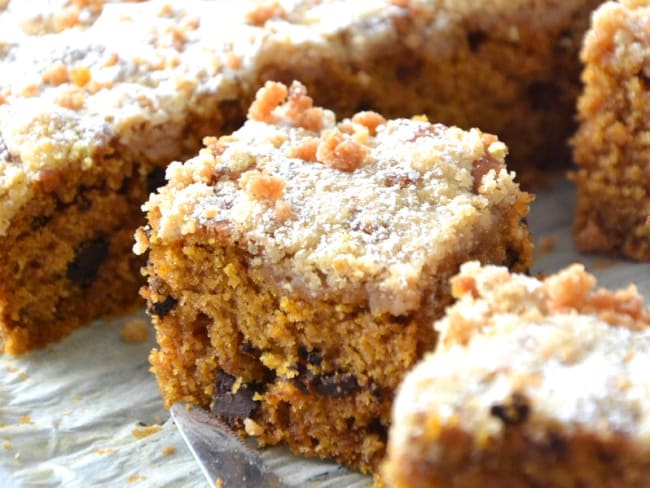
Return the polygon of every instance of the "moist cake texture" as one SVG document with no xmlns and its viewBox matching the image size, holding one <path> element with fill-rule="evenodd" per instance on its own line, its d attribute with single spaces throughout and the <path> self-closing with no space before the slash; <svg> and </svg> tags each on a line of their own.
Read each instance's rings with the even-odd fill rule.
<svg viewBox="0 0 650 488">
<path fill-rule="evenodd" d="M 150 357 L 166 406 L 180 400 L 204 406 L 242 432 L 257 436 L 262 445 L 285 442 L 297 453 L 331 458 L 366 472 L 376 468 L 383 453 L 392 397 L 403 375 L 425 351 L 434 347 L 436 335 L 431 325 L 451 299 L 447 281 L 468 258 L 506 264 L 522 271 L 530 265 L 531 243 L 523 220 L 531 197 L 520 190 L 503 163 L 507 147 L 494 136 L 475 129 L 468 131 L 428 122 L 423 118 L 386 120 L 375 112 L 362 112 L 336 123 L 333 112 L 314 106 L 303 85 L 268 82 L 258 93 L 243 127 L 231 135 L 205 139 L 206 147 L 186 163 L 172 163 L 167 170 L 168 183 L 146 203 L 148 225 L 137 231 L 136 253 L 148 252 L 148 285 L 143 291 L 156 330 L 159 347 Z"/>
<path fill-rule="evenodd" d="M 20 353 L 56 340 L 90 319 L 124 312 L 136 306 L 141 279 L 138 271 L 143 262 L 131 254 L 133 232 L 143 220 L 139 206 L 163 180 L 165 166 L 173 159 L 184 158 L 198 150 L 202 136 L 238 125 L 236 113 L 239 93 L 233 72 L 218 57 L 228 55 L 212 50 L 223 39 L 206 23 L 201 23 L 195 14 L 157 2 L 138 4 L 108 4 L 92 26 L 66 29 L 59 33 L 32 35 L 19 29 L 0 31 L 0 65 L 3 75 L 0 84 L 0 332 L 5 352 Z M 216 2 L 207 2 L 204 14 L 217 13 Z"/>
<path fill-rule="evenodd" d="M 90 319 L 122 312 L 135 305 L 140 261 L 129 253 L 129 237 L 142 220 L 138 207 L 159 182 L 162 170 L 169 162 L 196 154 L 203 136 L 225 134 L 240 126 L 257 89 L 268 80 L 303 81 L 318 102 L 344 116 L 374 108 L 390 118 L 425 113 L 433 120 L 468 128 L 477 126 L 509 142 L 515 167 L 530 169 L 562 161 L 577 86 L 577 46 L 595 0 L 539 1 L 528 0 L 481 2 L 354 0 L 262 2 L 247 10 L 215 1 L 191 1 L 173 4 L 159 0 L 137 3 L 58 0 L 31 17 L 21 2 L 0 2 L 0 249 L 0 332 L 6 353 L 20 353 L 56 340 Z"/>
<path fill-rule="evenodd" d="M 387 459 L 381 470 L 388 487 L 505 487 L 542 486 L 552 488 L 582 487 L 642 487 L 650 484 L 650 408 L 647 401 L 650 388 L 647 372 L 650 364 L 650 313 L 634 286 L 616 291 L 594 288 L 597 280 L 580 265 L 573 265 L 541 281 L 531 277 L 509 273 L 506 268 L 470 263 L 462 265 L 460 274 L 452 279 L 452 292 L 458 300 L 435 326 L 440 334 L 437 350 L 430 354 L 407 375 L 395 399 Z"/>
<path fill-rule="evenodd" d="M 580 167 L 574 177 L 578 190 L 578 205 L 574 228 L 576 243 L 580 250 L 618 253 L 636 260 L 650 260 L 650 226 L 645 224 L 650 211 L 650 144 L 650 31 L 647 24 L 650 13 L 650 2 L 643 1 L 606 2 L 594 15 L 592 27 L 586 37 L 582 55 L 585 66 L 583 77 L 585 88 L 578 105 L 580 127 L 573 141 L 575 161 Z"/>
</svg>

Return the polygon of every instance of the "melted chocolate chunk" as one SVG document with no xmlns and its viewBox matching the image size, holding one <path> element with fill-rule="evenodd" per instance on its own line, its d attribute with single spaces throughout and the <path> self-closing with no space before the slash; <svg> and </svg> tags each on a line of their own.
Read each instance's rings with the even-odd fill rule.
<svg viewBox="0 0 650 488">
<path fill-rule="evenodd" d="M 379 418 L 374 418 L 370 423 L 367 428 L 369 432 L 376 434 L 383 442 L 386 442 L 388 438 L 388 427 L 383 424 Z"/>
<path fill-rule="evenodd" d="M 43 215 L 39 215 L 35 217 L 34 217 L 31 222 L 31 226 L 32 230 L 37 230 L 42 228 L 50 221 L 52 217 L 50 216 Z"/>
<path fill-rule="evenodd" d="M 109 248 L 109 244 L 105 237 L 100 237 L 83 243 L 77 248 L 74 260 L 68 265 L 67 272 L 67 278 L 72 282 L 83 287 L 89 286 L 95 279 L 101 266 L 108 256 Z"/>
<path fill-rule="evenodd" d="M 554 462 L 559 462 L 565 458 L 567 453 L 567 443 L 565 439 L 559 434 L 554 433 L 550 433 L 548 437 L 547 443 L 547 447 L 548 451 L 552 457 Z"/>
<path fill-rule="evenodd" d="M 151 193 L 155 192 L 158 188 L 166 184 L 165 173 L 165 168 L 159 167 L 153 169 L 147 176 L 147 192 Z"/>
<path fill-rule="evenodd" d="M 321 353 L 319 349 L 313 349 L 309 351 L 303 346 L 298 347 L 298 355 L 301 360 L 307 363 L 315 366 L 319 366 L 322 361 Z"/>
<path fill-rule="evenodd" d="M 478 30 L 475 30 L 468 32 L 466 37 L 467 41 L 470 51 L 475 53 L 479 50 L 481 46 L 487 39 L 487 35 L 484 31 Z"/>
<path fill-rule="evenodd" d="M 558 85 L 552 81 L 535 81 L 528 86 L 527 91 L 527 95 L 531 108 L 538 111 L 549 111 L 556 107 L 561 97 L 561 91 Z"/>
<path fill-rule="evenodd" d="M 349 373 L 334 373 L 334 374 L 322 376 L 316 376 L 313 382 L 313 386 L 318 393 L 324 396 L 338 398 L 352 394 L 359 390 L 359 386 L 356 377 Z"/>
<path fill-rule="evenodd" d="M 160 317 L 158 318 L 163 318 L 170 313 L 173 308 L 178 304 L 178 300 L 170 295 L 165 298 L 162 302 L 151 302 L 147 310 L 150 315 Z"/>
<path fill-rule="evenodd" d="M 257 393 L 263 391 L 263 385 L 254 383 L 250 384 L 242 384 L 235 393 L 231 392 L 237 378 L 222 371 L 218 371 L 216 382 L 216 391 L 213 399 L 212 414 L 222 419 L 231 425 L 250 417 L 254 416 L 259 408 L 259 402 L 253 400 L 253 396 Z"/>
<path fill-rule="evenodd" d="M 516 393 L 505 403 L 492 405 L 490 409 L 490 414 L 495 417 L 499 418 L 505 425 L 518 425 L 526 421 L 530 412 L 530 407 L 526 398 L 520 394 Z"/>
</svg>

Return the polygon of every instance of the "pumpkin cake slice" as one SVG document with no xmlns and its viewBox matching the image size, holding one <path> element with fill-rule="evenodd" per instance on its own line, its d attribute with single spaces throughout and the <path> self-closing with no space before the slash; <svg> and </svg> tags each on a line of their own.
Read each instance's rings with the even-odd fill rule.
<svg viewBox="0 0 650 488">
<path fill-rule="evenodd" d="M 650 212 L 650 88 L 650 29 L 647 24 L 650 13 L 650 1 L 636 0 L 625 0 L 620 2 L 605 2 L 594 14 L 591 28 L 585 38 L 582 56 L 585 67 L 582 75 L 585 87 L 578 104 L 579 129 L 573 140 L 574 158 L 580 169 L 574 174 L 578 197 L 574 229 L 576 245 L 582 251 L 616 253 L 635 260 L 650 261 L 650 225 L 645 224 Z"/>
<path fill-rule="evenodd" d="M 382 470 L 387 487 L 532 487 L 567 488 L 642 487 L 650 485 L 650 408 L 647 401 L 650 390 L 650 313 L 634 286 L 618 291 L 594 288 L 597 280 L 580 265 L 573 265 L 543 280 L 508 272 L 506 268 L 472 263 L 463 264 L 460 274 L 452 279 L 452 291 L 458 301 L 447 310 L 446 316 L 435 325 L 440 334 L 439 346 L 407 375 L 395 400 L 387 458 Z"/>
<path fill-rule="evenodd" d="M 505 165 L 506 146 L 491 134 L 430 123 L 423 118 L 386 120 L 375 112 L 361 112 L 337 123 L 333 112 L 314 106 L 303 85 L 268 82 L 258 93 L 243 127 L 231 135 L 205 139 L 205 149 L 184 164 L 176 161 L 167 170 L 168 183 L 145 203 L 148 224 L 137 231 L 136 253 L 148 252 L 147 285 L 143 290 L 160 344 L 150 357 L 166 406 L 181 400 L 206 407 L 240 431 L 257 436 L 262 445 L 286 442 L 296 453 L 330 458 L 366 472 L 374 470 L 383 456 L 393 394 L 405 372 L 437 341 L 431 323 L 451 300 L 448 280 L 467 259 L 506 264 L 519 271 L 529 268 L 531 256 L 530 236 L 524 221 L 531 196 L 521 191 Z"/>
</svg>

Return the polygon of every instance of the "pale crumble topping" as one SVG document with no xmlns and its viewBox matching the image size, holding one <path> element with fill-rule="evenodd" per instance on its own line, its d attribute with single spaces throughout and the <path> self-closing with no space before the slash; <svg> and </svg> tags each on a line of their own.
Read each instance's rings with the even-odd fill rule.
<svg viewBox="0 0 650 488">
<path fill-rule="evenodd" d="M 433 275 L 450 255 L 466 253 L 475 248 L 486 234 L 497 232 L 505 212 L 517 207 L 522 219 L 527 211 L 528 196 L 520 191 L 504 164 L 505 151 L 489 153 L 496 140 L 475 129 L 469 131 L 427 123 L 424 119 L 386 121 L 377 114 L 361 114 L 336 124 L 331 113 L 320 108 L 322 130 L 300 126 L 301 116 L 292 109 L 292 93 L 305 97 L 304 88 L 294 83 L 292 90 L 274 82 L 259 91 L 249 122 L 229 137 L 207 140 L 207 147 L 185 164 L 174 163 L 167 169 L 168 184 L 143 207 L 161 216 L 148 240 L 172 242 L 198 232 L 217 233 L 224 245 L 236 243 L 252 255 L 251 265 L 269 270 L 282 285 L 316 297 L 351 289 L 349 300 L 365 295 L 374 311 L 401 315 L 418 307 L 423 294 L 423 274 Z M 477 177 L 475 167 L 484 158 L 491 158 L 492 165 Z M 363 130 L 365 143 L 355 141 L 349 133 L 356 125 Z M 138 250 L 144 252 L 149 243 L 139 232 Z M 315 110 L 310 101 L 302 106 L 305 111 Z M 306 148 L 316 146 L 316 155 Z"/>
<path fill-rule="evenodd" d="M 303 66 L 305 59 L 320 59 L 341 63 L 346 66 L 382 52 L 386 45 L 406 35 L 408 42 L 435 52 L 436 56 L 452 55 L 457 46 L 465 46 L 467 27 L 462 19 L 483 19 L 484 6 L 479 2 L 468 0 L 438 5 L 426 1 L 392 2 L 388 0 L 269 0 L 251 8 L 224 8 L 223 2 L 192 0 L 181 3 L 162 0 L 137 3 L 102 0 L 38 0 L 37 3 L 12 0 L 0 10 L 0 134 L 17 167 L 0 169 L 0 235 L 3 234 L 17 210 L 29 200 L 34 176 L 42 167 L 85 166 L 86 168 L 102 158 L 60 159 L 59 157 L 29 159 L 30 145 L 43 142 L 43 136 L 26 132 L 23 137 L 11 138 L 13 122 L 37 98 L 40 109 L 34 116 L 42 120 L 49 117 L 68 120 L 64 125 L 76 126 L 94 118 L 98 125 L 92 131 L 102 135 L 99 140 L 69 133 L 68 145 L 85 146 L 84 153 L 96 154 L 97 146 L 105 145 L 104 135 L 107 131 L 114 143 L 128 149 L 128 156 L 138 160 L 162 160 L 177 157 L 177 146 L 182 137 L 178 123 L 192 113 L 203 115 L 208 108 L 204 102 L 207 93 L 220 100 L 234 100 L 258 86 L 264 66 L 282 65 Z M 552 9 L 531 0 L 498 0 L 491 4 L 496 14 L 485 17 L 476 28 L 490 29 L 490 22 L 519 23 L 524 18 L 548 27 L 577 8 L 574 2 L 560 2 Z M 285 110 L 301 114 L 305 118 L 297 124 L 314 131 L 327 119 L 318 109 L 304 110 L 307 100 L 298 93 Z M 357 144 L 363 144 L 364 131 L 347 134 L 343 144 L 335 145 L 346 154 L 359 151 L 359 147 L 347 142 L 348 135 Z M 316 159 L 313 142 L 291 147 L 300 154 Z M 381 121 L 376 118 L 362 122 L 352 119 L 358 126 L 365 126 L 370 136 Z M 335 150 L 322 159 L 340 167 L 342 159 Z M 241 6 L 241 2 L 229 2 L 229 6 Z"/>
</svg>

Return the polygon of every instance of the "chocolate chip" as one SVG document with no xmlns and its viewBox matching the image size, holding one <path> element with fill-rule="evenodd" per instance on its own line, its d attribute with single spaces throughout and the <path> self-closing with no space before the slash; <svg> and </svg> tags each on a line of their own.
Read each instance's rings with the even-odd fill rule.
<svg viewBox="0 0 650 488">
<path fill-rule="evenodd" d="M 87 212 L 92 207 L 92 203 L 88 198 L 87 196 L 82 193 L 81 193 L 76 197 L 75 202 L 79 211 L 82 212 Z M 84 191 L 86 190 L 81 190 Z"/>
<path fill-rule="evenodd" d="M 407 325 L 411 322 L 412 318 L 412 316 L 406 315 L 400 315 L 398 316 L 391 316 L 392 321 L 396 322 L 398 324 L 403 325 Z"/>
<path fill-rule="evenodd" d="M 397 66 L 395 74 L 398 81 L 405 83 L 407 83 L 414 80 L 419 79 L 422 71 L 422 67 L 424 64 L 414 56 L 404 56 L 406 61 L 402 64 Z"/>
<path fill-rule="evenodd" d="M 303 346 L 299 346 L 298 351 L 298 357 L 303 361 L 307 363 L 315 366 L 319 366 L 322 361 L 321 353 L 319 349 L 306 350 L 308 349 Z"/>
<path fill-rule="evenodd" d="M 31 226 L 32 230 L 37 230 L 42 228 L 51 220 L 51 216 L 41 215 L 37 215 L 39 216 L 34 217 L 31 222 Z"/>
<path fill-rule="evenodd" d="M 554 433 L 550 433 L 548 437 L 547 446 L 549 450 L 552 455 L 555 462 L 558 462 L 565 458 L 567 451 L 567 441 L 558 434 Z"/>
<path fill-rule="evenodd" d="M 368 431 L 375 434 L 382 440 L 386 442 L 388 438 L 388 427 L 383 424 L 379 418 L 374 418 L 367 427 Z"/>
<path fill-rule="evenodd" d="M 157 167 L 152 170 L 147 176 L 147 192 L 151 193 L 155 192 L 158 188 L 166 184 L 165 173 L 165 168 L 161 167 Z"/>
<path fill-rule="evenodd" d="M 531 411 L 526 398 L 520 394 L 516 393 L 511 396 L 506 403 L 492 405 L 490 409 L 490 414 L 495 417 L 499 418 L 505 425 L 518 425 L 526 421 Z"/>
<path fill-rule="evenodd" d="M 260 350 L 250 344 L 246 342 L 241 342 L 239 346 L 239 349 L 242 354 L 252 357 L 257 358 L 259 357 L 261 353 Z"/>
<path fill-rule="evenodd" d="M 72 282 L 83 287 L 90 285 L 95 279 L 100 267 L 108 257 L 109 245 L 105 237 L 99 237 L 95 239 L 83 243 L 77 248 L 74 260 L 68 265 L 67 272 L 67 278 Z"/>
<path fill-rule="evenodd" d="M 147 310 L 150 315 L 160 317 L 158 318 L 163 318 L 170 313 L 173 308 L 178 304 L 178 300 L 170 295 L 161 302 L 151 302 Z"/>
<path fill-rule="evenodd" d="M 487 35 L 484 31 L 478 30 L 473 30 L 468 32 L 466 36 L 467 42 L 469 47 L 472 52 L 476 53 L 484 42 L 487 40 Z"/>
<path fill-rule="evenodd" d="M 560 100 L 561 91 L 559 87 L 555 82 L 540 80 L 530 84 L 527 89 L 527 95 L 531 108 L 540 111 L 549 111 L 554 109 Z"/>
<path fill-rule="evenodd" d="M 242 420 L 254 416 L 259 408 L 259 402 L 253 400 L 254 394 L 263 391 L 263 385 L 259 384 L 242 384 L 234 394 L 232 390 L 237 378 L 222 371 L 218 371 L 216 381 L 216 390 L 213 399 L 212 414 L 231 424 L 237 423 Z"/>
<path fill-rule="evenodd" d="M 323 396 L 338 398 L 349 395 L 359 390 L 359 386 L 356 377 L 349 373 L 335 373 L 330 375 L 318 376 L 314 379 L 313 384 L 316 391 Z"/>
</svg>

